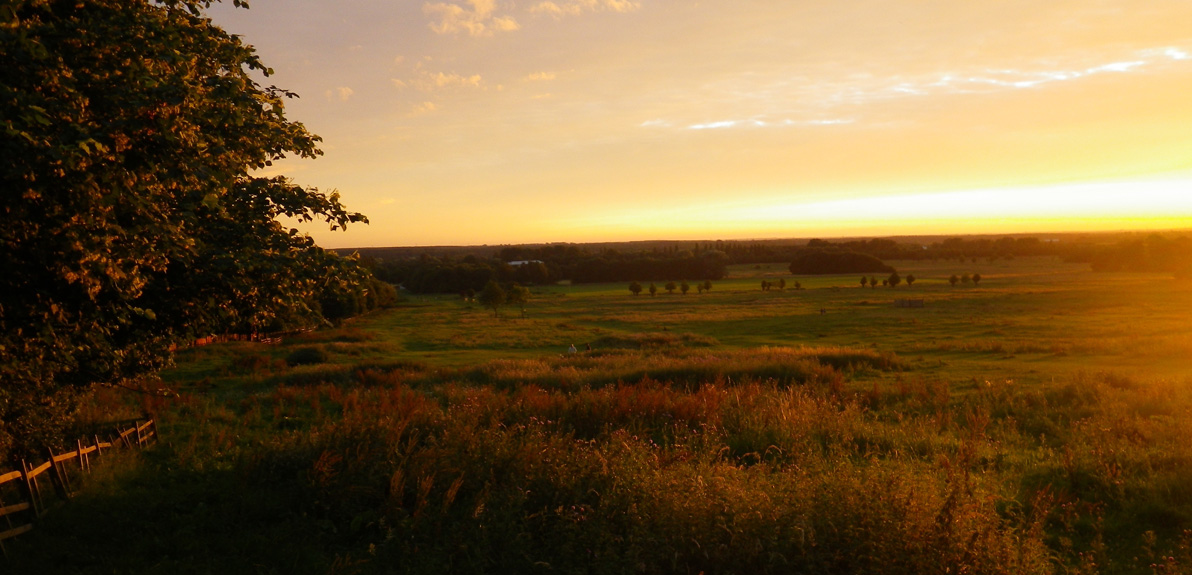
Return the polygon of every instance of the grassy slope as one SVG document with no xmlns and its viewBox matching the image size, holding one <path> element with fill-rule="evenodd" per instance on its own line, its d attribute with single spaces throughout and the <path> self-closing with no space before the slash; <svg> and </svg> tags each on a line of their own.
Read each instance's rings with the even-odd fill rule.
<svg viewBox="0 0 1192 575">
<path fill-rule="evenodd" d="M 621 285 L 554 286 L 535 289 L 524 320 L 515 309 L 504 308 L 500 319 L 476 305 L 453 297 L 415 296 L 395 311 L 356 321 L 349 333 L 314 337 L 310 340 L 339 339 L 328 348 L 337 363 L 383 362 L 395 357 L 445 366 L 459 366 L 505 358 L 534 358 L 563 353 L 572 342 L 580 348 L 604 338 L 643 333 L 691 333 L 712 338 L 728 349 L 769 345 L 834 345 L 870 347 L 895 353 L 918 364 L 917 373 L 952 380 L 1014 379 L 1025 382 L 1045 381 L 1080 370 L 1121 370 L 1153 376 L 1186 375 L 1192 355 L 1192 337 L 1183 328 L 1192 305 L 1192 292 L 1169 277 L 1132 274 L 1092 274 L 1086 267 L 1045 259 L 974 263 L 894 262 L 903 275 L 913 273 L 918 279 L 914 286 L 860 288 L 854 276 L 792 277 L 777 264 L 761 267 L 739 266 L 707 294 L 633 296 Z M 216 367 L 201 360 L 211 352 L 197 349 L 170 378 L 191 378 L 213 374 Z M 803 283 L 805 289 L 761 292 L 760 280 L 782 278 Z M 946 277 L 972 270 L 983 273 L 980 286 L 949 286 Z M 922 298 L 927 306 L 921 309 L 894 308 L 895 298 Z M 287 347 L 270 351 L 276 359 L 285 358 Z"/>
<path fill-rule="evenodd" d="M 799 556 L 806 573 L 873 569 L 909 573 L 937 561 L 963 562 L 966 537 L 982 537 L 983 570 L 1039 568 L 1039 547 L 1017 551 L 1026 563 L 998 559 L 1003 539 L 1050 546 L 1052 557 L 1070 571 L 1108 572 L 1150 572 L 1144 531 L 1157 531 L 1159 549 L 1173 549 L 1182 528 L 1192 527 L 1192 449 L 1182 440 L 1192 433 L 1191 396 L 1192 340 L 1181 330 L 1192 307 L 1192 293 L 1164 276 L 1091 274 L 1082 267 L 1041 259 L 972 264 L 895 262 L 901 274 L 919 278 L 913 287 L 861 289 L 857 277 L 790 277 L 781 265 L 737 267 L 708 294 L 632 296 L 623 285 L 554 286 L 537 290 L 523 320 L 506 308 L 502 318 L 455 298 L 413 298 L 395 310 L 356 321 L 347 328 L 292 338 L 280 346 L 233 344 L 184 351 L 166 379 L 183 397 L 143 405 L 166 418 L 167 443 L 150 455 L 149 465 L 111 477 L 17 545 L 17 569 L 76 544 L 82 557 L 62 563 L 64 572 L 397 572 L 417 554 L 423 571 L 531 568 L 533 554 L 563 570 L 618 572 L 628 547 L 649 572 L 771 570 Z M 778 524 L 818 528 L 819 551 L 774 535 Z M 327 364 L 288 367 L 285 357 L 303 345 L 328 352 Z M 712 386 L 610 385 L 646 376 L 679 382 L 715 380 Z M 602 562 L 586 557 L 565 569 L 577 543 L 604 547 Z M 757 503 L 795 494 L 836 504 L 819 507 L 794 500 L 759 510 Z M 807 289 L 760 292 L 760 280 L 781 278 Z M 977 271 L 982 285 L 949 287 L 946 276 Z M 1054 501 L 1047 520 L 1028 517 L 1041 492 Z M 944 541 L 932 526 L 953 515 L 966 517 Z M 535 545 L 493 531 L 493 522 L 509 521 L 505 530 L 547 542 Z M 531 480 L 541 499 L 503 490 Z M 894 308 L 896 297 L 923 298 L 923 309 Z M 760 346 L 829 346 L 829 350 L 761 351 Z M 590 343 L 597 352 L 565 357 L 566 345 Z M 760 381 L 768 377 L 802 385 L 789 391 Z M 880 552 L 887 556 L 873 565 L 851 557 Z M 637 534 L 626 541 L 605 540 L 617 529 Z M 613 466 L 612 482 L 590 469 Z M 556 453 L 545 468 L 535 465 L 544 453 Z M 471 506 L 471 516 L 458 515 L 459 500 Z M 720 552 L 703 548 L 725 536 Z M 423 489 L 416 477 L 440 478 Z M 855 524 L 851 535 L 829 530 Z"/>
</svg>

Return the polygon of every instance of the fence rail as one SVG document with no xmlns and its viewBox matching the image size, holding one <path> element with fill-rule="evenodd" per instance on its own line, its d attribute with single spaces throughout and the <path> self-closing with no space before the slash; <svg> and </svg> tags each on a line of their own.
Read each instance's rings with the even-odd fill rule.
<svg viewBox="0 0 1192 575">
<path fill-rule="evenodd" d="M 156 419 L 144 421 L 137 420 L 129 427 L 118 426 L 111 440 L 103 441 L 96 434 L 85 446 L 82 439 L 76 441 L 76 449 L 68 452 L 56 453 L 51 449 L 47 453 L 49 459 L 35 466 L 22 459 L 20 470 L 0 472 L 0 551 L 7 555 L 4 541 L 28 532 L 33 529 L 34 523 L 50 511 L 39 479 L 48 472 L 50 481 L 58 498 L 55 506 L 62 504 L 76 493 L 71 482 L 71 474 L 90 473 L 92 466 L 91 455 L 101 458 L 105 450 L 122 447 L 127 448 L 146 446 L 159 437 Z M 11 504 L 4 500 L 6 495 L 11 497 L 13 492 L 18 493 Z M 11 489 L 10 484 L 16 484 L 16 489 Z"/>
</svg>

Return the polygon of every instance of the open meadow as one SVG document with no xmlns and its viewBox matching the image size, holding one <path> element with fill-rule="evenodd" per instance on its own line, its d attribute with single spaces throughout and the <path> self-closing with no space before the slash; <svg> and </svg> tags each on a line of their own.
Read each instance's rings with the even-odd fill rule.
<svg viewBox="0 0 1192 575">
<path fill-rule="evenodd" d="M 523 310 L 507 306 L 494 311 L 455 296 L 406 296 L 399 305 L 331 329 L 285 337 L 280 344 L 230 343 L 185 349 L 162 378 L 169 397 L 99 389 L 86 415 L 92 423 L 150 414 L 160 419 L 163 441 L 140 460 L 92 477 L 89 488 L 27 536 L 8 544 L 15 572 L 32 572 L 49 556 L 63 573 L 1186 573 L 1192 570 L 1192 290 L 1169 274 L 1100 273 L 1050 257 L 1011 260 L 890 262 L 912 285 L 861 287 L 860 276 L 791 276 L 783 263 L 737 266 L 708 292 L 632 294 L 624 284 L 536 286 Z M 973 273 L 982 280 L 950 285 L 949 276 Z M 762 291 L 761 282 L 782 279 L 787 287 Z M 922 307 L 897 307 L 898 299 L 922 300 Z"/>
</svg>

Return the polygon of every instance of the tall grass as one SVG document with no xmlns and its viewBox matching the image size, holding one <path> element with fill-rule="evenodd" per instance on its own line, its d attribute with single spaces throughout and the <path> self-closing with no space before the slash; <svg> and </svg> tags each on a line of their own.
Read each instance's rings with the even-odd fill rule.
<svg viewBox="0 0 1192 575">
<path fill-rule="evenodd" d="M 472 368 L 433 368 L 409 362 L 360 366 L 315 365 L 283 369 L 270 361 L 244 364 L 264 371 L 242 394 L 194 385 L 174 399 L 121 405 L 117 396 L 98 395 L 95 410 L 146 409 L 161 417 L 165 440 L 133 483 L 136 492 L 116 485 L 89 496 L 88 509 L 103 509 L 113 533 L 154 531 L 122 554 L 110 551 L 111 543 L 65 521 L 19 542 L 14 567 L 20 571 L 67 539 L 88 559 L 64 563 L 71 572 L 152 572 L 156 570 L 247 572 L 256 564 L 298 573 L 559 572 L 606 573 L 1168 573 L 1188 570 L 1186 529 L 1192 528 L 1192 390 L 1186 382 L 1144 381 L 1113 373 L 1081 373 L 1046 387 L 1003 380 L 964 385 L 916 376 L 896 357 L 862 348 L 804 348 L 621 350 L 529 360 L 500 360 Z M 849 376 L 868 371 L 892 373 L 862 385 Z M 270 550 L 254 550 L 253 543 L 276 538 Z M 286 548 L 302 561 L 285 563 Z"/>
</svg>

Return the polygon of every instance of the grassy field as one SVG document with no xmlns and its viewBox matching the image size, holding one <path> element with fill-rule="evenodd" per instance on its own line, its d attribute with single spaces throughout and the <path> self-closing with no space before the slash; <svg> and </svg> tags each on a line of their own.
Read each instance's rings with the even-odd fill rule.
<svg viewBox="0 0 1192 575">
<path fill-rule="evenodd" d="M 736 267 L 708 293 L 632 295 L 624 284 L 537 287 L 524 313 L 504 307 L 499 315 L 456 297 L 408 297 L 399 307 L 329 330 L 288 338 L 280 345 L 237 343 L 184 350 L 162 382 L 178 394 L 171 398 L 98 393 L 86 418 L 97 422 L 149 411 L 162 419 L 165 441 L 138 465 L 124 465 L 95 478 L 87 493 L 10 547 L 16 572 L 31 572 L 51 556 L 63 573 L 437 573 L 441 572 L 690 573 L 1172 573 L 1192 571 L 1192 335 L 1192 289 L 1166 275 L 1092 274 L 1087 267 L 1044 258 L 986 262 L 891 262 L 914 286 L 861 288 L 859 276 L 792 277 L 781 264 Z M 949 286 L 948 276 L 977 272 L 981 284 Z M 762 292 L 761 281 L 782 278 L 788 289 Z M 923 299 L 923 308 L 896 308 L 898 298 Z"/>
<path fill-rule="evenodd" d="M 323 341 L 333 364 L 383 363 L 398 358 L 434 366 L 467 366 L 493 360 L 537 358 L 565 352 L 569 345 L 615 345 L 619 339 L 647 334 L 692 334 L 714 349 L 820 345 L 863 347 L 895 353 L 914 365 L 916 373 L 952 380 L 1008 379 L 1036 383 L 1082 371 L 1118 370 L 1148 376 L 1179 377 L 1187 374 L 1192 350 L 1192 334 L 1186 329 L 1192 304 L 1192 291 L 1169 276 L 1134 274 L 1092 274 L 1084 264 L 1068 264 L 1052 259 L 1022 260 L 979 263 L 893 262 L 903 276 L 913 273 L 918 279 L 913 286 L 860 288 L 858 276 L 791 276 L 781 264 L 736 267 L 707 294 L 666 294 L 633 296 L 623 284 L 556 286 L 535 289 L 523 320 L 518 310 L 503 307 L 500 319 L 478 305 L 452 296 L 412 296 L 396 311 L 356 321 L 348 330 L 316 335 L 310 341 Z M 184 357 L 182 368 L 166 377 L 186 380 L 221 375 L 220 367 L 201 360 L 212 352 L 201 350 Z M 968 272 L 982 273 L 981 285 L 948 285 L 947 277 Z M 787 290 L 762 292 L 760 281 L 786 278 Z M 924 299 L 925 308 L 896 308 L 893 302 L 900 298 Z M 270 350 L 273 358 L 284 359 L 289 347 Z M 792 289 L 797 280 L 805 289 Z"/>
</svg>

